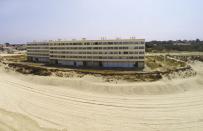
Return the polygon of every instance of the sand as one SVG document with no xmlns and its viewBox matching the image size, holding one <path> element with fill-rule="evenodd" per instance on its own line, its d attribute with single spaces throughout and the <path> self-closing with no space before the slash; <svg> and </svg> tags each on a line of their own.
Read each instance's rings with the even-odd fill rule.
<svg viewBox="0 0 203 131">
<path fill-rule="evenodd" d="M 50 131 L 54 130 L 73 131 L 203 131 L 203 63 L 197 62 L 191 66 L 197 71 L 197 76 L 185 79 L 177 79 L 169 80 L 165 79 L 155 82 L 143 82 L 125 83 L 127 82 L 109 83 L 105 82 L 101 79 L 95 78 L 90 76 L 86 76 L 82 78 L 66 78 L 48 77 L 28 75 L 24 75 L 10 71 L 5 71 L 1 66 L 0 71 L 0 131 Z"/>
</svg>

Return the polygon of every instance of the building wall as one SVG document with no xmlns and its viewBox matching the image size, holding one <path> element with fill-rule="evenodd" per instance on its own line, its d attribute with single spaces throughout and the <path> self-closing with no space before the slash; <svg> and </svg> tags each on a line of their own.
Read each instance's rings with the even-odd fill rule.
<svg viewBox="0 0 203 131">
<path fill-rule="evenodd" d="M 33 56 L 29 56 L 28 59 L 28 61 L 39 62 L 45 63 L 49 63 L 49 58 L 47 57 L 43 57 Z"/>
<path fill-rule="evenodd" d="M 145 48 L 145 44 L 144 39 L 128 39 L 124 40 L 93 40 L 71 41 L 55 41 L 42 43 L 32 43 L 27 45 L 28 56 L 33 57 L 45 57 L 49 58 L 49 60 L 53 62 L 54 61 L 58 63 L 63 65 L 78 66 L 90 66 L 117 67 L 133 67 L 138 66 L 139 68 L 145 65 L 143 64 L 138 64 L 138 62 L 140 63 L 144 63 Z"/>
<path fill-rule="evenodd" d="M 74 61 L 70 61 L 58 60 L 58 64 L 71 66 L 74 66 Z"/>
<path fill-rule="evenodd" d="M 44 62 L 48 63 L 49 62 L 49 58 L 45 57 L 40 57 L 42 58 L 37 58 L 38 60 L 38 62 Z"/>
<path fill-rule="evenodd" d="M 135 66 L 135 62 L 104 62 L 103 65 L 105 67 L 122 67 L 120 68 L 124 67 L 127 68 L 131 68 L 135 67 L 134 64 Z"/>
</svg>

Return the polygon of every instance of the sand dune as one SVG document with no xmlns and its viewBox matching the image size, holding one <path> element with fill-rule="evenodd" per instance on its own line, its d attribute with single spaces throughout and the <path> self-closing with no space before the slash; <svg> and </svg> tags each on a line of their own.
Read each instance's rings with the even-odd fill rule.
<svg viewBox="0 0 203 131">
<path fill-rule="evenodd" d="M 57 130 L 47 128 L 43 128 L 39 126 L 36 122 L 25 116 L 20 114 L 6 111 L 2 109 L 0 109 L 0 131 L 29 131 L 27 130 L 32 131 L 55 131 Z"/>
<path fill-rule="evenodd" d="M 21 131 L 30 129 L 39 131 L 43 130 L 47 131 L 53 129 L 73 131 L 155 131 L 203 131 L 203 63 L 197 62 L 191 66 L 199 73 L 194 78 L 168 80 L 166 79 L 156 82 L 151 82 L 127 83 L 121 81 L 117 83 L 107 83 L 100 79 L 88 76 L 81 78 L 67 78 L 47 77 L 27 75 L 27 76 L 10 71 L 8 72 L 1 68 L 0 73 L 0 109 L 0 129 Z M 11 121 L 16 119 L 16 124 Z M 22 126 L 22 123 L 26 124 L 28 126 Z"/>
</svg>

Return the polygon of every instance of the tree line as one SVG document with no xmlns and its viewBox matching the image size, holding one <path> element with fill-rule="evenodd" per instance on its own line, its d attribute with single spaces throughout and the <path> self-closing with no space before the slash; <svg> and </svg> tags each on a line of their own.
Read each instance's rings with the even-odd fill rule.
<svg viewBox="0 0 203 131">
<path fill-rule="evenodd" d="M 199 52 L 203 51 L 203 41 L 202 41 L 198 39 L 194 40 L 180 40 L 172 41 L 174 40 L 164 41 L 154 41 L 146 42 L 146 52 L 161 52 L 178 51 L 201 51 Z"/>
</svg>

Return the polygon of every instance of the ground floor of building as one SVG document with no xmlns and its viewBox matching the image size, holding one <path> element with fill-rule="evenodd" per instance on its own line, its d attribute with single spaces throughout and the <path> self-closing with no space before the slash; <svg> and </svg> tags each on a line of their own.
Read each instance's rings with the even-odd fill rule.
<svg viewBox="0 0 203 131">
<path fill-rule="evenodd" d="M 122 61 L 81 61 L 65 60 L 58 60 L 50 59 L 47 57 L 28 57 L 29 62 L 30 61 L 37 62 L 43 62 L 52 64 L 57 65 L 67 66 L 78 67 L 93 67 L 110 68 L 142 68 L 140 69 L 144 68 L 144 61 L 124 61 L 126 62 Z"/>
</svg>

